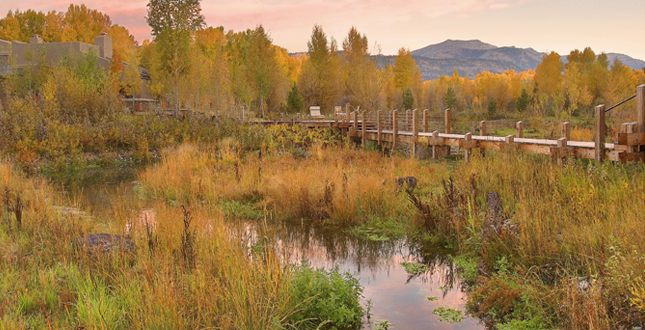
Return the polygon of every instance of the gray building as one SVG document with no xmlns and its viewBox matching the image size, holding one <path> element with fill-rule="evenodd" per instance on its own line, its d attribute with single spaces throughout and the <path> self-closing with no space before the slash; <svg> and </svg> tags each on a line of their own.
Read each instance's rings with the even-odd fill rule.
<svg viewBox="0 0 645 330">
<path fill-rule="evenodd" d="M 4 75 L 13 73 L 12 68 L 21 69 L 40 65 L 40 59 L 43 55 L 45 64 L 52 67 L 67 57 L 73 58 L 82 56 L 91 52 L 97 55 L 97 66 L 107 72 L 110 67 L 113 53 L 112 40 L 107 34 L 103 33 L 101 35 L 94 38 L 94 44 L 90 44 L 82 42 L 60 42 L 44 43 L 42 38 L 35 34 L 28 43 L 17 41 L 12 41 L 0 40 L 0 74 Z M 147 88 L 147 84 L 150 80 L 150 76 L 145 69 L 137 68 L 140 72 L 141 84 L 141 92 L 137 95 L 132 95 L 129 97 L 140 99 L 152 99 L 153 97 Z"/>
</svg>

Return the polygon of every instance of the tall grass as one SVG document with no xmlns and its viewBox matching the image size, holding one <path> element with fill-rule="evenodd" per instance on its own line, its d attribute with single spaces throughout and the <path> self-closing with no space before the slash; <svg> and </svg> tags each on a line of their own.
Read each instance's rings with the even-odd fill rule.
<svg viewBox="0 0 645 330">
<path fill-rule="evenodd" d="M 258 210 L 263 216 L 285 220 L 302 220 L 343 226 L 365 224 L 374 219 L 409 224 L 411 209 L 406 196 L 397 190 L 394 178 L 401 176 L 416 176 L 422 183 L 417 189 L 424 191 L 434 189 L 431 183 L 441 179 L 446 173 L 445 167 L 438 164 L 423 164 L 417 161 L 401 157 L 388 158 L 376 153 L 368 153 L 344 147 L 328 147 L 314 146 L 304 157 L 290 153 L 267 151 L 243 155 L 238 152 L 235 142 L 228 140 L 212 150 L 204 150 L 192 145 L 185 145 L 175 150 L 169 150 L 159 165 L 146 169 L 141 175 L 141 193 L 149 198 L 161 198 L 172 204 L 195 203 L 219 204 L 234 201 Z"/>
<path fill-rule="evenodd" d="M 512 152 L 487 153 L 485 157 L 475 156 L 469 164 L 458 162 L 426 162 L 339 147 L 312 147 L 303 155 L 267 150 L 260 156 L 256 153 L 241 154 L 233 139 L 208 151 L 189 145 L 168 152 L 161 163 L 145 171 L 141 177 L 143 195 L 164 200 L 170 204 L 189 202 L 220 206 L 232 201 L 257 211 L 256 216 L 286 220 L 314 221 L 322 224 L 351 227 L 371 225 L 379 221 L 392 221 L 411 234 L 455 247 L 475 264 L 479 275 L 474 281 L 469 305 L 472 313 L 492 322 L 510 327 L 536 325 L 543 328 L 559 327 L 569 329 L 608 329 L 643 324 L 645 312 L 642 307 L 645 266 L 645 249 L 641 239 L 645 236 L 645 171 L 642 164 L 597 164 L 582 160 L 570 160 L 560 168 L 549 158 Z M 487 223 L 487 193 L 499 192 L 502 207 L 499 224 Z M 411 196 L 396 191 L 393 177 L 415 175 L 421 184 Z M 229 208 L 227 212 L 235 213 L 236 208 Z"/>
<path fill-rule="evenodd" d="M 568 329 L 609 328 L 642 324 L 645 311 L 631 302 L 637 295 L 637 285 L 645 273 L 645 248 L 641 242 L 645 234 L 645 209 L 641 206 L 645 197 L 645 172 L 642 164 L 623 165 L 607 163 L 600 166 L 587 161 L 571 160 L 562 168 L 557 167 L 550 159 L 515 153 L 497 153 L 456 167 L 451 174 L 462 191 L 468 189 L 474 176 L 481 194 L 474 199 L 463 199 L 461 208 L 471 210 L 458 219 L 453 227 L 461 236 L 459 240 L 462 250 L 474 252 L 492 273 L 492 277 L 480 279 L 481 284 L 473 296 L 472 305 L 478 315 L 503 321 L 509 316 L 496 310 L 502 305 L 521 305 L 521 300 L 532 301 L 547 319 L 557 315 L 553 322 Z M 480 211 L 485 206 L 483 196 L 490 191 L 498 191 L 501 197 L 505 218 L 510 218 L 515 229 L 507 232 L 502 231 L 490 242 L 484 242 L 480 230 L 464 231 L 473 222 L 477 228 L 485 224 L 484 213 L 470 211 L 478 204 Z M 496 296 L 509 298 L 506 302 L 494 303 L 489 300 Z M 518 294 L 514 298 L 504 295 L 514 290 Z M 515 288 L 503 288 L 499 279 Z"/>
<path fill-rule="evenodd" d="M 95 218 L 74 210 L 56 207 L 66 203 L 45 181 L 25 177 L 3 162 L 0 167 L 4 179 L 0 183 L 2 208 L 0 220 L 0 267 L 3 275 L 0 280 L 0 323 L 2 328 L 12 329 L 31 328 L 146 329 L 217 328 L 253 329 L 315 328 L 320 324 L 342 328 L 344 323 L 328 321 L 332 314 L 307 319 L 308 323 L 303 323 L 301 314 L 306 312 L 303 302 L 320 300 L 320 292 L 291 285 L 312 270 L 295 268 L 278 261 L 270 244 L 251 251 L 231 234 L 231 228 L 225 225 L 221 214 L 209 206 L 190 205 L 184 213 L 181 208 L 161 203 L 154 205 L 154 227 L 145 229 L 134 225 L 130 235 L 136 248 L 130 252 L 122 250 L 111 254 L 90 254 L 72 244 L 75 238 L 92 233 L 103 232 L 123 234 L 128 218 L 136 220 L 141 201 L 116 200 L 113 206 L 114 219 Z M 24 200 L 22 226 L 18 227 L 14 208 L 18 194 Z M 357 304 L 358 296 L 354 293 L 347 302 Z M 315 271 L 326 279 L 333 280 L 333 276 Z M 358 320 L 363 310 L 358 307 Z M 188 254 L 194 259 L 185 262 Z"/>
</svg>

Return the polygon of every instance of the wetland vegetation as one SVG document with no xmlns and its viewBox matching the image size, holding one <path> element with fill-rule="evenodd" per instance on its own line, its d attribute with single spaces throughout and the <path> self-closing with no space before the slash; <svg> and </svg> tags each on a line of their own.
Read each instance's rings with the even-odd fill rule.
<svg viewBox="0 0 645 330">
<path fill-rule="evenodd" d="M 61 206 L 80 206 L 41 176 L 27 175 L 8 159 L 2 162 L 2 236 L 3 302 L 2 323 L 8 328 L 76 327 L 97 328 L 320 328 L 355 329 L 366 323 L 375 328 L 393 320 L 367 320 L 377 310 L 378 292 L 369 292 L 370 300 L 361 299 L 365 283 L 332 266 L 345 259 L 369 269 L 370 259 L 385 255 L 400 261 L 388 265 L 407 270 L 408 281 L 441 273 L 446 289 L 468 292 L 466 308 L 461 312 L 439 302 L 426 312 L 444 320 L 461 321 L 463 313 L 501 329 L 539 329 L 628 328 L 642 323 L 645 265 L 642 246 L 645 191 L 643 164 L 602 164 L 573 160 L 560 168 L 547 158 L 509 152 L 475 156 L 468 165 L 458 160 L 423 161 L 396 154 L 356 150 L 346 139 L 331 132 L 309 131 L 280 126 L 268 129 L 240 126 L 237 131 L 255 131 L 246 142 L 233 136 L 210 143 L 185 143 L 161 150 L 159 160 L 136 171 L 129 195 L 117 189 L 109 195 L 109 211 L 95 214 Z M 108 254 L 86 254 L 71 243 L 79 237 L 102 232 L 128 236 L 136 248 Z M 487 231 L 489 210 L 486 196 L 495 190 L 499 195 L 505 227 Z M 414 192 L 399 191 L 393 182 L 400 176 L 415 176 L 419 182 Z M 386 246 L 402 246 L 412 258 L 396 259 Z M 317 232 L 313 246 L 324 247 L 323 258 L 302 245 Z M 439 264 L 429 254 L 438 248 L 448 252 Z M 141 210 L 154 209 L 153 222 Z M 281 225 L 293 228 L 279 235 Z M 310 266 L 297 256 L 313 260 Z"/>
<path fill-rule="evenodd" d="M 561 121 L 572 120 L 572 140 L 592 140 L 590 110 L 600 102 L 615 103 L 632 94 L 636 84 L 645 82 L 645 71 L 628 69 L 617 60 L 610 69 L 607 57 L 589 50 L 571 52 L 566 69 L 557 53 L 547 54 L 536 72 L 483 73 L 474 79 L 455 75 L 424 83 L 408 49 L 401 49 L 394 63 L 380 68 L 367 50 L 367 38 L 352 27 L 341 55 L 318 24 L 313 28 L 310 54 L 299 59 L 274 45 L 263 27 L 239 33 L 201 26 L 193 31 L 170 31 L 139 48 L 124 27 L 112 26 L 108 18 L 89 35 L 108 29 L 115 40 L 115 65 L 108 71 L 96 69 L 96 55 L 7 71 L 1 81 L 0 116 L 0 329 L 382 329 L 395 328 L 482 329 L 637 329 L 645 324 L 645 166 L 641 163 L 616 164 L 567 159 L 561 168 L 550 158 L 507 151 L 475 153 L 467 164 L 458 155 L 438 160 L 412 159 L 399 150 L 385 150 L 373 144 L 361 151 L 339 131 L 283 125 L 265 126 L 249 123 L 249 118 L 277 118 L 281 112 L 293 114 L 320 100 L 324 112 L 343 101 L 369 109 L 453 107 L 456 131 L 470 131 L 475 120 L 502 118 L 527 119 L 527 137 L 557 137 Z M 148 85 L 157 100 L 171 100 L 171 107 L 190 107 L 197 114 L 185 116 L 127 114 L 119 92 L 132 96 L 134 83 L 120 79 L 125 58 L 146 67 L 152 77 Z M 61 21 L 72 31 L 68 16 L 104 17 L 99 12 L 72 5 Z M 17 12 L 0 21 L 23 32 L 26 13 Z M 615 109 L 609 124 L 632 120 L 634 115 L 623 108 Z M 489 134 L 512 134 L 508 127 L 491 128 Z M 396 185 L 407 177 L 415 177 L 415 187 Z M 240 121 L 238 108 L 245 107 L 245 120 Z M 62 41 L 47 33 L 48 42 Z M 168 44 L 182 43 L 177 52 Z M 181 63 L 181 71 L 167 63 Z"/>
</svg>

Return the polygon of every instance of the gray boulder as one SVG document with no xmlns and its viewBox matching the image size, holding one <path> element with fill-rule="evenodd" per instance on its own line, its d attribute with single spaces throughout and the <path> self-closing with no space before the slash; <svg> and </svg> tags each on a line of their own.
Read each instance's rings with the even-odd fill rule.
<svg viewBox="0 0 645 330">
<path fill-rule="evenodd" d="M 503 209 L 501 203 L 501 199 L 498 193 L 494 191 L 491 192 L 486 195 L 487 203 L 487 207 L 486 218 L 484 224 L 482 236 L 484 242 L 489 242 L 493 235 L 509 235 L 518 236 L 518 227 L 513 219 L 505 219 L 503 215 Z"/>
<path fill-rule="evenodd" d="M 411 193 L 415 189 L 418 182 L 417 178 L 412 176 L 408 176 L 406 177 L 401 177 L 395 178 L 396 187 L 397 191 L 399 191 L 403 189 L 408 189 Z"/>
<path fill-rule="evenodd" d="M 85 251 L 91 254 L 98 253 L 108 253 L 116 251 L 127 252 L 134 252 L 134 244 L 130 238 L 118 235 L 103 233 L 99 233 L 97 234 L 93 234 L 77 238 L 73 240 L 74 245 L 78 250 Z"/>
</svg>

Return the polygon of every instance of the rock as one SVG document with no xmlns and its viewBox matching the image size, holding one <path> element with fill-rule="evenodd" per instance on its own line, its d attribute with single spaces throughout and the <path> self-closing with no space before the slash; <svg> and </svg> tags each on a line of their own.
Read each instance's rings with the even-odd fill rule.
<svg viewBox="0 0 645 330">
<path fill-rule="evenodd" d="M 578 289 L 582 291 L 585 291 L 590 288 L 591 284 L 586 280 L 587 279 L 581 278 L 578 283 Z"/>
<path fill-rule="evenodd" d="M 501 199 L 499 195 L 496 191 L 492 191 L 487 194 L 486 198 L 487 202 L 487 213 L 486 222 L 493 223 L 499 221 L 502 212 Z"/>
<path fill-rule="evenodd" d="M 497 232 L 501 216 L 502 207 L 501 206 L 501 200 L 499 195 L 496 191 L 492 191 L 487 194 L 486 198 L 487 202 L 487 209 L 486 216 L 482 230 L 482 238 L 484 242 L 489 242 L 493 232 Z"/>
<path fill-rule="evenodd" d="M 86 251 L 91 254 L 94 253 L 109 253 L 120 249 L 123 252 L 133 252 L 134 248 L 134 245 L 131 239 L 123 236 L 103 233 L 99 233 L 97 234 L 92 234 L 87 236 L 76 238 L 73 242 L 76 248 L 83 251 Z"/>
<path fill-rule="evenodd" d="M 418 182 L 417 178 L 412 176 L 408 176 L 406 177 L 401 177 L 395 178 L 396 187 L 397 191 L 399 191 L 403 189 L 408 189 L 411 193 L 415 189 Z"/>
<path fill-rule="evenodd" d="M 518 236 L 518 226 L 513 219 L 504 219 L 502 214 L 503 210 L 500 197 L 498 193 L 494 191 L 487 194 L 487 211 L 483 229 L 482 236 L 484 242 L 489 242 L 492 234 L 501 235 L 509 235 Z"/>
</svg>

